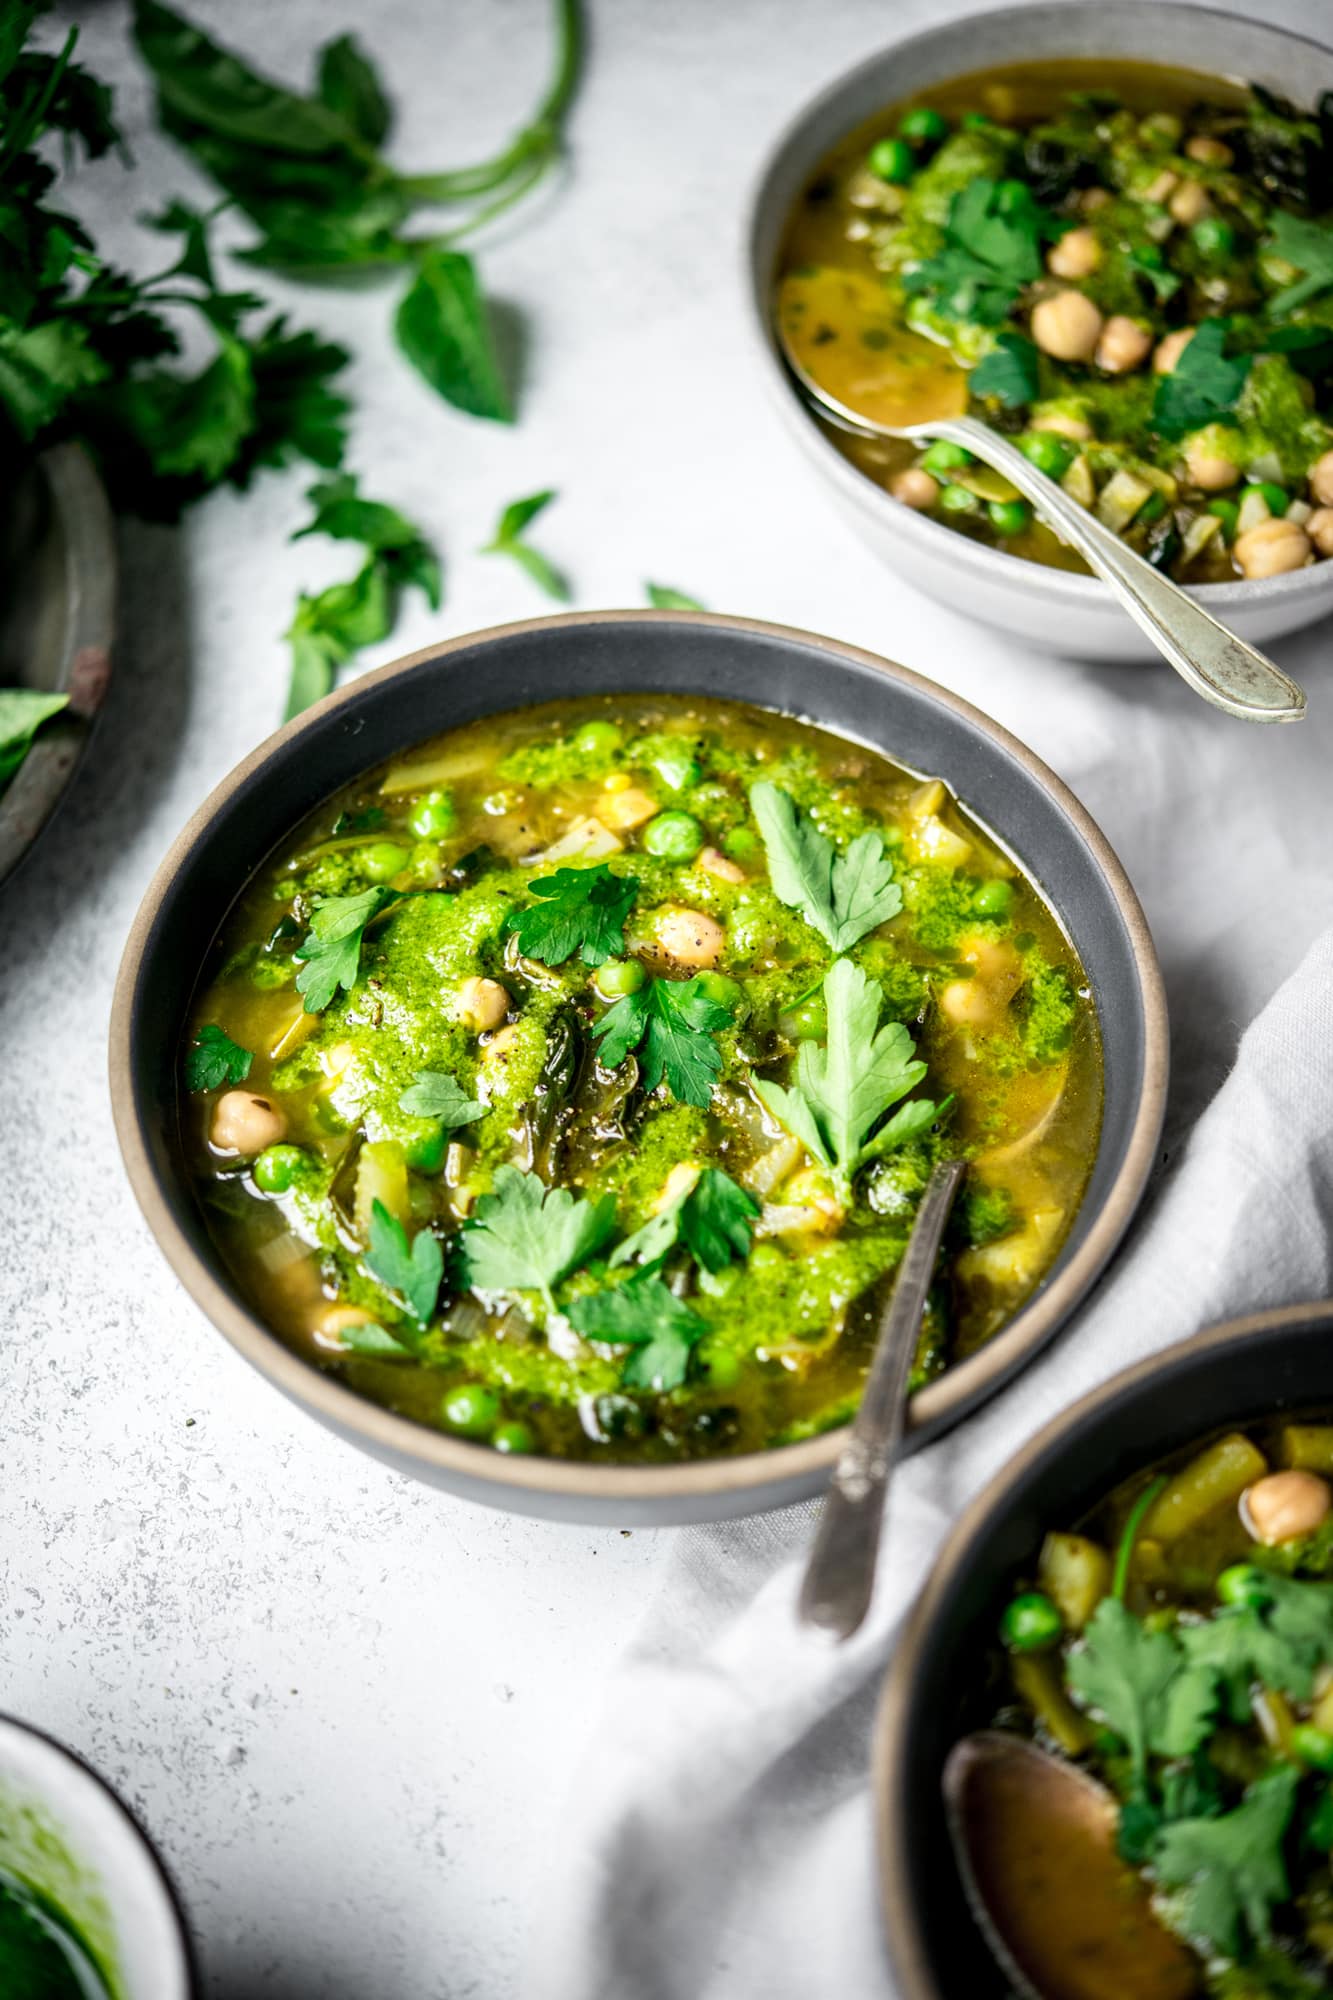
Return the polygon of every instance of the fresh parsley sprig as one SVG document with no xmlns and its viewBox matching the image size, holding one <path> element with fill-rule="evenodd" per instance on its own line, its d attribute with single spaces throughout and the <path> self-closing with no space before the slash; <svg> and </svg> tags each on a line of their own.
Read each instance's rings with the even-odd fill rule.
<svg viewBox="0 0 1333 2000">
<path fill-rule="evenodd" d="M 637 1052 L 644 1089 L 653 1092 L 664 1079 L 677 1101 L 706 1109 L 711 1101 L 713 1086 L 722 1070 L 722 1059 L 712 1035 L 731 1024 L 732 1012 L 710 994 L 701 976 L 682 981 L 653 977 L 639 991 L 617 1000 L 594 1026 L 591 1033 L 601 1041 L 600 1060 L 610 1068 L 618 1067 L 631 1052 Z"/>
<path fill-rule="evenodd" d="M 932 309 L 948 318 L 995 326 L 1006 318 L 1023 288 L 1042 275 L 1042 243 L 1061 234 L 1066 224 L 1038 204 L 1024 182 L 979 177 L 953 197 L 944 230 L 944 244 L 938 254 L 903 272 L 903 289 L 910 295 L 923 297 Z"/>
<path fill-rule="evenodd" d="M 1333 229 L 1328 222 L 1299 217 L 1281 209 L 1274 209 L 1270 218 L 1267 248 L 1302 274 L 1299 278 L 1270 297 L 1265 309 L 1269 317 L 1282 317 L 1333 287 Z"/>
<path fill-rule="evenodd" d="M 1152 1865 L 1158 1885 L 1172 1893 L 1158 1898 L 1158 1907 L 1173 1929 L 1207 1957 L 1240 1958 L 1250 1943 L 1266 1944 L 1271 1936 L 1271 1911 L 1291 1895 L 1282 1845 L 1293 1814 L 1300 1773 L 1292 1765 L 1280 1765 L 1268 1770 L 1247 1789 L 1239 1806 L 1219 1816 L 1178 1820 L 1162 1828 L 1152 1853 Z"/>
<path fill-rule="evenodd" d="M 629 1345 L 632 1350 L 624 1365 L 621 1379 L 626 1387 L 660 1393 L 670 1392 L 685 1381 L 692 1350 L 708 1329 L 705 1321 L 684 1304 L 658 1276 L 641 1272 L 621 1284 L 576 1299 L 570 1306 L 569 1319 L 584 1338 L 614 1345 Z"/>
<path fill-rule="evenodd" d="M 605 862 L 591 866 L 559 869 L 548 876 L 533 879 L 526 886 L 537 900 L 531 908 L 512 913 L 507 923 L 522 955 L 552 967 L 561 965 L 577 953 L 584 965 L 596 967 L 624 951 L 624 927 L 640 885 L 634 875 L 617 876 Z"/>
<path fill-rule="evenodd" d="M 418 1072 L 412 1085 L 399 1095 L 399 1107 L 410 1115 L 435 1119 L 450 1131 L 478 1121 L 486 1115 L 486 1107 L 475 1100 L 470 1099 L 454 1077 L 446 1072 L 424 1070 Z"/>
<path fill-rule="evenodd" d="M 1210 1666 L 1191 1663 L 1174 1632 L 1151 1630 L 1115 1596 L 1104 1597 L 1065 1665 L 1070 1692 L 1124 1741 L 1129 1752 L 1136 1796 L 1147 1796 L 1149 1755 L 1181 1759 L 1190 1756 L 1209 1735 L 1217 1702 L 1217 1678 Z"/>
<path fill-rule="evenodd" d="M 1035 401 L 1039 393 L 1039 354 L 1035 344 L 1023 334 L 1005 330 L 998 335 L 994 346 L 969 374 L 969 389 L 972 396 L 984 400 L 994 400 L 1007 409 L 1023 408 Z"/>
<path fill-rule="evenodd" d="M 1232 414 L 1250 371 L 1252 355 L 1225 355 L 1229 329 L 1226 321 L 1217 317 L 1204 320 L 1183 350 L 1172 372 L 1159 376 L 1154 394 L 1152 424 L 1163 437 L 1175 438 Z"/>
<path fill-rule="evenodd" d="M 577 1198 L 566 1188 L 547 1190 L 539 1177 L 506 1165 L 496 1171 L 493 1191 L 481 1197 L 457 1238 L 459 1271 L 463 1285 L 484 1292 L 536 1291 L 543 1299 L 549 1313 L 555 1311 L 554 1287 L 601 1249 L 614 1227 L 615 1203 L 611 1195 L 592 1200 Z"/>
<path fill-rule="evenodd" d="M 397 1296 L 419 1326 L 426 1326 L 434 1312 L 443 1275 L 443 1252 L 439 1241 L 429 1228 L 419 1229 L 410 1245 L 404 1225 L 377 1199 L 373 1202 L 365 1267 L 373 1278 Z"/>
<path fill-rule="evenodd" d="M 903 898 L 881 836 L 874 832 L 862 833 L 841 853 L 784 791 L 765 780 L 750 787 L 751 804 L 763 838 L 774 892 L 785 905 L 798 910 L 834 953 L 844 953 L 868 932 L 900 913 Z"/>
<path fill-rule="evenodd" d="M 191 1092 L 215 1090 L 227 1084 L 238 1085 L 248 1078 L 253 1061 L 253 1054 L 236 1043 L 216 1023 L 205 1023 L 196 1031 L 186 1055 L 184 1067 L 186 1087 Z"/>
<path fill-rule="evenodd" d="M 645 1270 L 658 1270 L 678 1241 L 710 1274 L 719 1272 L 734 1259 L 743 1260 L 749 1253 L 753 1228 L 761 1210 L 758 1201 L 721 1169 L 706 1166 L 687 1190 L 675 1198 L 669 1205 L 617 1245 L 609 1261 L 612 1268 L 635 1262 Z"/>
<path fill-rule="evenodd" d="M 505 506 L 492 540 L 483 546 L 480 553 L 505 555 L 517 562 L 548 596 L 563 602 L 570 601 L 571 591 L 568 580 L 558 568 L 522 537 L 527 526 L 557 497 L 554 489 L 548 489 Z"/>
<path fill-rule="evenodd" d="M 298 945 L 295 956 L 303 962 L 295 982 L 308 1014 L 320 1013 L 328 1007 L 340 989 L 350 993 L 358 977 L 365 930 L 397 897 L 397 892 L 381 884 L 351 896 L 321 898 L 312 909 L 309 934 Z"/>
</svg>

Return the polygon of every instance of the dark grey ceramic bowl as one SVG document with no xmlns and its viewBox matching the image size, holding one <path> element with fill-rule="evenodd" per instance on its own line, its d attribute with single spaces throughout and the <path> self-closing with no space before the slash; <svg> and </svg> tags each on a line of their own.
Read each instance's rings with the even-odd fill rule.
<svg viewBox="0 0 1333 2000">
<path fill-rule="evenodd" d="M 786 127 L 760 171 L 747 213 L 744 275 L 754 360 L 782 420 L 846 518 L 881 559 L 924 592 L 1045 649 L 1097 658 L 1157 658 L 1149 643 L 1097 578 L 1054 569 L 986 546 L 902 505 L 850 463 L 817 425 L 794 389 L 774 333 L 772 305 L 777 262 L 790 211 L 823 156 L 851 130 L 896 102 L 987 67 L 1071 57 L 1130 59 L 1257 82 L 1303 106 L 1312 106 L 1333 84 L 1333 48 L 1288 30 L 1174 0 L 1046 0 L 949 21 L 887 47 L 824 88 Z M 1284 575 L 1201 586 L 1191 593 L 1244 638 L 1262 643 L 1333 612 L 1333 560 Z M 1333 36 L 1333 8 L 1312 0 L 1307 10 L 1310 31 Z"/>
<path fill-rule="evenodd" d="M 990 1645 L 1015 1572 L 1028 1566 L 1049 1525 L 1074 1523 L 1123 1479 L 1218 1429 L 1333 1402 L 1333 1303 L 1325 1301 L 1246 1317 L 1214 1328 L 1116 1376 L 1055 1419 L 1017 1455 L 965 1511 L 939 1557 L 890 1666 L 875 1736 L 874 1781 L 885 1937 L 900 2000 L 1000 2000 L 1011 1991 L 970 1916 L 949 1841 L 941 1792 L 943 1763 L 957 1738 L 989 1718 L 976 1712 L 973 1676 Z"/>
<path fill-rule="evenodd" d="M 948 781 L 963 803 L 1001 837 L 1040 885 L 1084 961 L 1098 1008 L 1105 1060 L 1105 1108 L 1100 1142 L 1083 1205 L 1054 1267 L 1021 1312 L 989 1345 L 914 1398 L 910 1442 L 918 1445 L 955 1422 L 1027 1363 L 1084 1297 L 1124 1233 L 1153 1165 L 1167 1076 L 1167 1030 L 1160 976 L 1142 912 L 1116 857 L 1076 799 L 1024 746 L 975 709 L 900 666 L 806 632 L 706 614 L 611 612 L 555 617 L 459 638 L 361 678 L 279 732 L 233 772 L 201 807 L 159 869 L 130 935 L 117 988 L 110 1037 L 111 1083 L 120 1142 L 134 1189 L 163 1250 L 199 1306 L 270 1380 L 336 1431 L 398 1468 L 499 1506 L 564 1518 L 651 1524 L 727 1517 L 802 1500 L 825 1486 L 839 1445 L 836 1433 L 768 1452 L 665 1467 L 612 1467 L 497 1454 L 380 1409 L 300 1359 L 257 1320 L 214 1249 L 179 1162 L 175 1067 L 188 1004 L 212 939 L 234 898 L 271 849 L 323 798 L 367 769 L 438 731 L 535 702 L 600 693 L 666 691 L 742 700 L 805 718 Z"/>
</svg>

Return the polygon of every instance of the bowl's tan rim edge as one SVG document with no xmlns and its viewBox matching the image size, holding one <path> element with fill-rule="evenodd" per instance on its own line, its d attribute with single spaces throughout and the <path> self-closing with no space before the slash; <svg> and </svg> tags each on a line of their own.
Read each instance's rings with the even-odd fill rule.
<svg viewBox="0 0 1333 2000">
<path fill-rule="evenodd" d="M 1217 1323 L 1114 1374 L 1058 1413 L 1006 1462 L 967 1505 L 950 1532 L 926 1582 L 912 1606 L 886 1671 L 872 1736 L 871 1771 L 879 1913 L 882 1934 L 904 2000 L 953 2000 L 937 1985 L 918 1927 L 902 1861 L 911 1843 L 901 1750 L 902 1726 L 917 1677 L 919 1657 L 939 1605 L 968 1564 L 973 1538 L 984 1521 L 1006 1501 L 1032 1465 L 1073 1433 L 1105 1403 L 1134 1388 L 1179 1358 L 1248 1343 L 1254 1336 L 1292 1326 L 1333 1324 L 1333 1298 L 1269 1309 Z"/>
<path fill-rule="evenodd" d="M 970 22 L 1018 20 L 1034 11 L 1034 6 L 1016 5 L 960 17 L 885 44 L 831 79 L 784 123 L 751 180 L 743 209 L 742 274 L 750 333 L 768 358 L 767 390 L 791 432 L 848 501 L 883 526 L 900 529 L 909 515 L 915 531 L 937 544 L 941 557 L 965 543 L 967 557 L 998 587 L 1022 593 L 1037 570 L 1049 595 L 1067 593 L 1070 603 L 1081 608 L 1112 607 L 1116 601 L 1100 578 L 1052 568 L 975 541 L 897 501 L 840 453 L 812 416 L 792 383 L 772 328 L 771 273 L 767 273 L 767 290 L 758 282 L 756 238 L 768 212 L 767 189 L 778 160 L 816 114 L 839 97 L 865 72 L 946 30 L 966 29 Z M 1260 605 L 1333 589 L 1333 563 L 1326 579 L 1320 563 L 1277 576 L 1189 586 L 1189 594 L 1217 615 L 1240 602 Z M 1305 45 L 1327 59 L 1333 56 L 1333 47 L 1299 31 L 1185 0 L 1172 0 L 1179 9 L 1208 20 L 1260 29 L 1288 42 Z M 1073 0 L 1067 11 L 1092 10 L 1098 0 Z M 1145 10 L 1157 0 L 1133 0 Z"/>
<path fill-rule="evenodd" d="M 362 692 L 433 660 L 446 668 L 453 657 L 499 639 L 553 629 L 671 622 L 684 629 L 718 629 L 812 646 L 905 683 L 988 735 L 1051 794 L 1089 848 L 1113 895 L 1130 940 L 1144 1019 L 1144 1060 L 1137 1110 L 1123 1162 L 1088 1236 L 1064 1270 L 989 1344 L 913 1400 L 912 1425 L 949 1423 L 1039 1350 L 1056 1326 L 1092 1286 L 1126 1230 L 1152 1170 L 1163 1115 L 1168 1067 L 1168 1030 L 1164 989 L 1148 925 L 1128 877 L 1105 837 L 1072 791 L 1019 740 L 973 705 L 914 671 L 838 640 L 773 623 L 722 614 L 613 610 L 566 613 L 494 627 L 428 646 L 348 683 L 265 740 L 214 788 L 180 833 L 156 871 L 132 925 L 116 982 L 109 1032 L 109 1074 L 115 1126 L 129 1181 L 159 1247 L 197 1305 L 239 1352 L 293 1400 L 374 1450 L 503 1492 L 514 1489 L 603 1502 L 697 1497 L 821 1479 L 830 1472 L 840 1447 L 838 1431 L 766 1452 L 662 1467 L 597 1467 L 574 1461 L 498 1455 L 382 1409 L 300 1358 L 235 1302 L 177 1228 L 159 1187 L 136 1106 L 132 1081 L 131 1022 L 148 940 L 175 875 L 227 800 L 275 751 L 319 718 L 355 705 Z"/>
</svg>

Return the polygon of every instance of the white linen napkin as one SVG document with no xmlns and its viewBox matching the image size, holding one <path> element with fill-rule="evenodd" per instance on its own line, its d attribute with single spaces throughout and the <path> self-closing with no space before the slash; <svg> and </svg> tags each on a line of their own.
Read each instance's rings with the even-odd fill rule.
<svg viewBox="0 0 1333 2000">
<path fill-rule="evenodd" d="M 1236 1064 L 1159 1183 L 1134 1238 L 1072 1330 L 984 1413 L 901 1467 L 893 1483 L 879 1586 L 867 1625 L 841 1649 L 795 1626 L 795 1597 L 815 1507 L 681 1533 L 650 1616 L 620 1668 L 553 1850 L 524 1990 L 538 2000 L 859 2000 L 891 1990 L 879 1936 L 868 1774 L 871 1723 L 883 1672 L 903 1616 L 960 1508 L 1025 1438 L 1080 1395 L 1128 1363 L 1231 1314 L 1326 1296 L 1332 1289 L 1329 1216 L 1333 1213 L 1333 930 L 1324 934 L 1242 1037 Z"/>
</svg>

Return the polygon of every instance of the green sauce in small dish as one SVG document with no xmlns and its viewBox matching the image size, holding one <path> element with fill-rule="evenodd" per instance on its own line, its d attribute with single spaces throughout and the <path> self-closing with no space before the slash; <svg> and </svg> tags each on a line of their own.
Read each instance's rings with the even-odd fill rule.
<svg viewBox="0 0 1333 2000">
<path fill-rule="evenodd" d="M 110 1991 L 96 1968 L 92 1955 L 69 1919 L 46 1900 L 13 1877 L 0 1873 L 0 1994 L 7 2000 L 110 2000 Z"/>
</svg>

